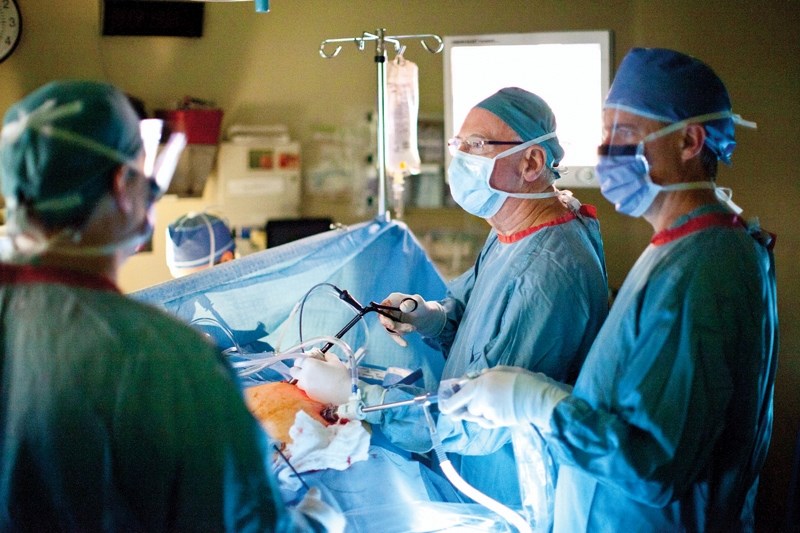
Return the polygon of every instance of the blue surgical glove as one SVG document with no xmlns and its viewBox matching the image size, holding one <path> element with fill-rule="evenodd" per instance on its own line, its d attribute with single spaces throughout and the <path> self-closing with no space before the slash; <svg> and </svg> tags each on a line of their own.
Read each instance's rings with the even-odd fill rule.
<svg viewBox="0 0 800 533">
<path fill-rule="evenodd" d="M 399 337 L 411 331 L 416 331 L 424 337 L 436 337 L 444 328 L 446 321 L 446 311 L 440 303 L 435 301 L 427 302 L 419 295 L 411 295 L 395 292 L 387 296 L 381 304 L 400 308 L 400 312 L 391 312 L 394 319 L 379 314 L 379 319 L 381 323 L 398 343 L 404 346 L 406 342 Z M 414 310 L 414 304 L 409 299 L 417 303 Z"/>
<path fill-rule="evenodd" d="M 351 373 L 347 366 L 334 354 L 327 352 L 322 359 L 322 351 L 317 354 L 313 354 L 307 357 L 297 359 L 289 372 L 292 377 L 297 380 L 296 385 L 305 392 L 312 399 L 326 404 L 341 405 L 348 402 L 352 387 Z"/>
<path fill-rule="evenodd" d="M 492 428 L 525 424 L 534 424 L 545 429 L 549 428 L 550 419 L 555 406 L 570 394 L 570 388 L 540 373 L 532 373 L 516 367 L 505 367 L 501 366 L 487 370 L 475 378 L 462 381 L 456 391 L 440 391 L 439 410 L 452 418 L 474 422 L 485 428 Z"/>
</svg>

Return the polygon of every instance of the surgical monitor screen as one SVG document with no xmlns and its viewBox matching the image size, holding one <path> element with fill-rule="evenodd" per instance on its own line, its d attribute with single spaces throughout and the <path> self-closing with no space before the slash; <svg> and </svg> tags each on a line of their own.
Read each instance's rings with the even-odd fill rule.
<svg viewBox="0 0 800 533">
<path fill-rule="evenodd" d="M 473 106 L 501 88 L 515 86 L 528 90 L 542 97 L 551 107 L 556 117 L 558 138 L 566 152 L 559 168 L 563 171 L 557 184 L 558 188 L 575 187 L 598 187 L 593 170 L 597 160 L 596 150 L 602 134 L 602 104 L 607 94 L 610 81 L 610 59 L 611 31 L 587 31 L 583 32 L 567 32 L 450 36 L 444 37 L 444 66 L 445 138 L 457 133 L 466 115 Z"/>
</svg>

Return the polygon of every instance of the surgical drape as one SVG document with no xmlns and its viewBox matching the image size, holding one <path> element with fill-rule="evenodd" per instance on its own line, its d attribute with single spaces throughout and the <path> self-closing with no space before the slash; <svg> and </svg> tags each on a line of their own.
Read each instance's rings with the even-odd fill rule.
<svg viewBox="0 0 800 533">
<path fill-rule="evenodd" d="M 338 298 L 335 292 L 323 286 L 310 294 L 303 308 L 302 325 L 298 313 L 291 317 L 293 309 L 316 284 L 329 283 L 347 291 L 364 306 L 371 300 L 379 300 L 393 290 L 418 293 L 428 299 L 440 298 L 445 292 L 444 282 L 416 239 L 403 223 L 377 220 L 355 225 L 345 230 L 334 230 L 250 255 L 234 261 L 134 293 L 133 298 L 160 306 L 187 322 L 203 317 L 220 322 L 236 336 L 242 345 L 255 338 L 277 350 L 285 350 L 300 342 L 301 325 L 303 341 L 321 335 L 335 335 L 355 314 L 354 310 Z M 422 369 L 425 389 L 436 389 L 443 365 L 442 354 L 417 339 L 411 339 L 407 350 L 391 341 L 375 316 L 368 314 L 342 338 L 354 349 L 367 348 L 363 363 L 384 368 Z"/>
</svg>

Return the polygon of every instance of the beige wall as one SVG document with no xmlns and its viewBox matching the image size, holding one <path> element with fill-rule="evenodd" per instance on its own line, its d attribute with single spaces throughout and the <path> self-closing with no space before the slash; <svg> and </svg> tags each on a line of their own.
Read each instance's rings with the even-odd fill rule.
<svg viewBox="0 0 800 533">
<path fill-rule="evenodd" d="M 351 45 L 336 59 L 322 60 L 317 52 L 322 39 L 354 36 L 383 27 L 391 34 L 434 33 L 441 35 L 569 30 L 612 29 L 616 42 L 615 65 L 632 45 L 673 47 L 708 61 L 728 84 L 736 112 L 759 123 L 758 131 L 741 130 L 733 167 L 721 169 L 720 183 L 733 187 L 736 201 L 750 214 L 759 215 L 764 226 L 778 234 L 777 247 L 782 349 L 776 394 L 775 433 L 760 493 L 762 523 L 782 517 L 794 438 L 800 424 L 800 332 L 795 310 L 800 282 L 792 272 L 799 258 L 800 227 L 795 214 L 798 192 L 800 92 L 800 2 L 792 0 L 739 1 L 639 0 L 622 1 L 514 0 L 275 0 L 269 14 L 255 14 L 252 2 L 206 4 L 205 34 L 201 39 L 100 37 L 98 0 L 61 0 L 56 3 L 39 0 L 20 0 L 24 21 L 24 36 L 15 54 L 0 66 L 0 110 L 5 110 L 14 100 L 52 78 L 72 77 L 105 79 L 144 99 L 150 109 L 168 106 L 186 94 L 216 101 L 225 111 L 224 127 L 233 123 L 287 123 L 294 138 L 307 141 L 310 127 L 318 123 L 339 123 L 374 106 L 375 97 L 374 47 L 359 53 Z M 581 191 L 580 198 L 599 206 L 611 283 L 617 287 L 651 235 L 648 224 L 618 216 L 596 191 Z M 427 53 L 412 44 L 405 55 L 420 66 L 421 113 L 442 114 L 442 58 Z M 165 278 L 165 272 L 132 262 L 129 269 L 142 274 L 140 283 Z M 123 288 L 137 287 L 136 280 L 124 283 Z"/>
</svg>

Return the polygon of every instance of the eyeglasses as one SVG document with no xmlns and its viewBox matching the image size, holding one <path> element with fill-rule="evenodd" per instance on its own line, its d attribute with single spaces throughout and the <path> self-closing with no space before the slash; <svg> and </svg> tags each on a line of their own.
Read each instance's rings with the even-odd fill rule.
<svg viewBox="0 0 800 533">
<path fill-rule="evenodd" d="M 143 172 L 131 165 L 126 165 L 130 176 L 132 175 L 144 180 L 147 184 L 148 190 L 148 201 L 152 203 L 161 198 L 165 192 L 160 187 L 154 176 L 148 176 Z"/>
<path fill-rule="evenodd" d="M 519 145 L 524 143 L 524 141 L 510 141 L 488 140 L 478 136 L 470 136 L 464 139 L 458 137 L 454 137 L 448 140 L 447 144 L 451 155 L 453 155 L 464 147 L 468 153 L 479 155 L 483 154 L 486 150 L 486 145 Z"/>
</svg>

